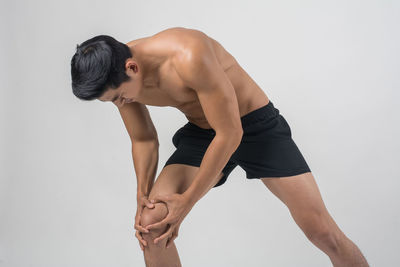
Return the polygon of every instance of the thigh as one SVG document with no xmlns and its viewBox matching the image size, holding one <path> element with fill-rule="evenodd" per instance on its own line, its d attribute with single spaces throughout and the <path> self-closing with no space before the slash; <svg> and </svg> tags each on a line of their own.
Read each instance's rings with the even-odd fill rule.
<svg viewBox="0 0 400 267">
<path fill-rule="evenodd" d="M 261 178 L 261 180 L 269 190 L 285 204 L 289 209 L 295 220 L 305 217 L 311 214 L 323 214 L 327 212 L 326 208 L 314 177 L 310 171 L 302 174 L 284 177 L 275 177 Z"/>
<path fill-rule="evenodd" d="M 311 172 L 307 172 L 302 174 L 288 177 L 270 178 L 261 178 L 262 182 L 268 187 L 270 191 L 280 199 L 288 208 L 293 218 L 296 223 L 310 240 L 321 238 L 329 241 L 333 234 L 343 234 L 338 226 L 328 211 L 325 205 L 315 180 Z"/>
<path fill-rule="evenodd" d="M 150 192 L 149 197 L 150 198 L 158 194 L 164 195 L 176 193 L 181 194 L 186 191 L 191 184 L 194 179 L 199 167 L 183 164 L 174 163 L 174 164 L 165 165 L 156 180 Z M 211 189 L 221 178 L 223 174 L 221 173 L 212 183 L 203 195 Z"/>
</svg>

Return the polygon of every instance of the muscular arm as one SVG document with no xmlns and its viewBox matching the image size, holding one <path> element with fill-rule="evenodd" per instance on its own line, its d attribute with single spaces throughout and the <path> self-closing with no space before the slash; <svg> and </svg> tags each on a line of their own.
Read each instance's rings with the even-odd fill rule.
<svg viewBox="0 0 400 267">
<path fill-rule="evenodd" d="M 132 146 L 132 156 L 137 179 L 137 195 L 148 195 L 153 185 L 157 169 L 159 152 L 158 151 L 159 145 L 157 133 L 146 106 L 140 103 L 134 102 L 132 103 L 125 103 L 122 107 L 118 108 L 125 126 L 130 137 Z"/>
<path fill-rule="evenodd" d="M 200 36 L 199 40 L 192 45 L 183 53 L 176 60 L 175 64 L 177 72 L 188 87 L 192 88 L 197 94 L 207 120 L 210 125 L 216 132 L 216 134 L 205 153 L 198 172 L 189 188 L 184 193 L 193 203 L 197 202 L 211 185 L 212 181 L 219 175 L 233 153 L 237 148 L 240 143 L 243 133 L 237 99 L 233 86 L 219 63 L 210 44 L 206 42 L 206 38 Z"/>
</svg>

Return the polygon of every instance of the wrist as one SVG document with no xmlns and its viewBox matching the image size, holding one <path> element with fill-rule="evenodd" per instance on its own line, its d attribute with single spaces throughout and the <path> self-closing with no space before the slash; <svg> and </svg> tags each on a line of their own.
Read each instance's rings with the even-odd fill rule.
<svg viewBox="0 0 400 267">
<path fill-rule="evenodd" d="M 192 193 L 191 191 L 187 190 L 181 195 L 186 199 L 186 202 L 193 206 L 197 201 L 196 197 Z"/>
</svg>

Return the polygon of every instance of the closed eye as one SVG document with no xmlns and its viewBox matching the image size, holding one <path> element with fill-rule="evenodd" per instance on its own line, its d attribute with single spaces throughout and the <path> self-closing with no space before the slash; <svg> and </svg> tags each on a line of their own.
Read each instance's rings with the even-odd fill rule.
<svg viewBox="0 0 400 267">
<path fill-rule="evenodd" d="M 114 103 L 118 98 L 120 96 L 116 96 L 110 101 Z"/>
</svg>

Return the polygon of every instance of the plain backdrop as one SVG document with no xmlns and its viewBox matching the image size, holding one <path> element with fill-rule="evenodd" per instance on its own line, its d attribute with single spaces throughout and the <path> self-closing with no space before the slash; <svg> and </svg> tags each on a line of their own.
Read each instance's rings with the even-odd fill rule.
<svg viewBox="0 0 400 267">
<path fill-rule="evenodd" d="M 399 92 L 400 2 L 384 0 L 368 1 L 257 1 L 98 1 L 2 0 L 1 5 L 1 95 L 0 237 L 0 267 L 39 267 L 144 266 L 144 259 L 133 226 L 136 209 L 136 181 L 130 148 L 130 141 L 117 109 L 113 104 L 96 101 L 84 102 L 74 96 L 71 89 L 70 62 L 77 44 L 100 34 L 110 35 L 123 42 L 151 35 L 170 27 L 186 27 L 200 30 L 219 41 L 263 89 L 290 125 L 293 137 L 313 172 L 327 208 L 341 229 L 357 244 L 372 266 L 397 266 L 400 239 L 399 154 L 400 147 Z M 182 224 L 176 242 L 183 266 L 190 267 L 331 266 L 329 258 L 309 241 L 293 220 L 287 208 L 258 180 L 246 180 L 244 171 L 237 166 L 223 186 L 213 189 L 197 203 Z M 171 139 L 174 132 L 186 122 L 185 116 L 174 108 L 148 106 L 160 140 L 160 157 L 158 173 L 174 149 Z"/>
</svg>

